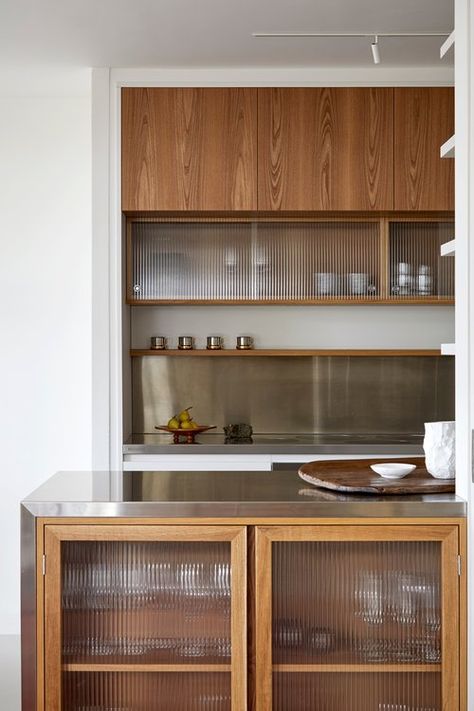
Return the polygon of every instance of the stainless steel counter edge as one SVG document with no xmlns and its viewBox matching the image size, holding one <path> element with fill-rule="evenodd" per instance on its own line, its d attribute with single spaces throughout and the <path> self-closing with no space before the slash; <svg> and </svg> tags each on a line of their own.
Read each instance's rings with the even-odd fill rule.
<svg viewBox="0 0 474 711">
<path fill-rule="evenodd" d="M 202 502 L 183 502 L 179 501 L 163 502 L 25 502 L 21 505 L 35 517 L 64 517 L 93 518 L 97 517 L 138 518 L 289 518 L 297 517 L 308 518 L 397 518 L 464 517 L 466 513 L 466 503 L 457 496 L 444 501 L 441 497 L 422 496 L 417 500 L 365 500 L 349 501 L 345 500 L 328 502 L 314 501 L 290 502 L 220 502 L 216 501 Z"/>
<path fill-rule="evenodd" d="M 193 455 L 249 454 L 262 455 L 273 455 L 277 454 L 292 455 L 302 454 L 317 455 L 374 455 L 378 456 L 395 455 L 423 455 L 423 447 L 418 444 L 340 444 L 326 444 L 322 445 L 300 444 L 201 444 L 190 445 L 170 443 L 157 445 L 147 444 L 124 444 L 122 451 L 124 455 L 167 455 L 171 454 L 180 455 L 184 454 Z"/>
</svg>

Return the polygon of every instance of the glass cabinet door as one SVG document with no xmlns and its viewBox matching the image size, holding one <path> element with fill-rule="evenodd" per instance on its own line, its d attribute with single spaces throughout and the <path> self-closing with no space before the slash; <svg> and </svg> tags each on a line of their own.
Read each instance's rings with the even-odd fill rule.
<svg viewBox="0 0 474 711">
<path fill-rule="evenodd" d="M 459 709 L 458 555 L 458 530 L 456 526 L 336 526 L 258 527 L 256 535 L 256 645 L 257 711 L 454 711 Z"/>
<path fill-rule="evenodd" d="M 246 530 L 237 526 L 200 526 L 52 525 L 45 528 L 46 573 L 45 580 L 45 710 L 52 711 L 165 711 L 173 709 L 229 711 L 241 711 L 246 705 L 246 646 L 245 611 L 246 589 Z"/>
</svg>

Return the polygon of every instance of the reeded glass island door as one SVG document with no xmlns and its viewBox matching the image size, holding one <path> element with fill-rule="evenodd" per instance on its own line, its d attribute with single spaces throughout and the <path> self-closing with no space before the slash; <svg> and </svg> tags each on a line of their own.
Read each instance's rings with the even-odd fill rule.
<svg viewBox="0 0 474 711">
<path fill-rule="evenodd" d="M 169 711 L 173 709 L 229 711 L 243 711 L 246 707 L 246 528 L 236 526 L 72 525 L 46 526 L 45 542 L 46 560 L 45 593 L 45 711 Z"/>
<path fill-rule="evenodd" d="M 256 641 L 257 711 L 459 711 L 459 585 L 457 572 L 458 530 L 456 526 L 336 526 L 258 527 L 256 537 Z"/>
</svg>

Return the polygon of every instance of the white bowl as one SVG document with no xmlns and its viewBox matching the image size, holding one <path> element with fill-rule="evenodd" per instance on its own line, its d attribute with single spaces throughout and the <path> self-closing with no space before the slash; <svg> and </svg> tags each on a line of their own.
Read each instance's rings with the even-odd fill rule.
<svg viewBox="0 0 474 711">
<path fill-rule="evenodd" d="M 378 464 L 370 465 L 370 468 L 375 472 L 384 478 L 389 479 L 401 479 L 416 469 L 416 465 L 405 463 L 382 463 Z"/>
</svg>

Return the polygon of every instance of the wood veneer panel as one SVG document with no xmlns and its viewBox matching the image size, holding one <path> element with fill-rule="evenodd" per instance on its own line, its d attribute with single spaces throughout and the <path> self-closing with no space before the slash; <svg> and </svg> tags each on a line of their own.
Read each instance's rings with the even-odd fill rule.
<svg viewBox="0 0 474 711">
<path fill-rule="evenodd" d="M 459 598 L 459 649 L 460 671 L 460 711 L 467 711 L 468 666 L 467 643 L 467 629 L 468 625 L 467 614 L 467 604 L 468 596 L 466 566 L 467 568 L 467 550 L 466 527 L 466 520 L 461 520 L 458 527 L 459 539 L 459 551 L 461 558 L 461 568 Z"/>
<path fill-rule="evenodd" d="M 61 603 L 61 563 L 60 540 L 50 528 L 45 530 L 45 551 L 47 558 L 47 575 L 45 579 L 44 611 L 45 619 L 45 633 L 44 642 L 45 646 L 44 667 L 45 706 L 48 711 L 60 711 L 62 691 L 61 678 L 61 656 L 62 634 Z"/>
<path fill-rule="evenodd" d="M 257 206 L 256 173 L 257 148 L 257 90 L 248 88 L 123 88 L 122 93 L 122 207 L 123 211 L 154 210 L 255 210 Z"/>
<path fill-rule="evenodd" d="M 419 664 L 415 663 L 411 664 L 369 663 L 371 664 L 273 664 L 272 668 L 273 672 L 282 673 L 299 673 L 303 672 L 308 673 L 378 673 L 382 672 L 387 673 L 399 673 L 403 672 L 420 673 L 436 673 L 440 672 L 442 668 L 440 664 Z"/>
<path fill-rule="evenodd" d="M 142 664 L 138 663 L 132 664 L 108 663 L 110 664 L 96 663 L 69 663 L 62 666 L 62 670 L 66 672 L 108 672 L 161 673 L 214 673 L 231 672 L 231 664 Z"/>
<path fill-rule="evenodd" d="M 460 649 L 459 626 L 459 604 L 460 582 L 457 572 L 457 556 L 460 551 L 459 546 L 459 529 L 452 528 L 450 534 L 444 537 L 442 548 L 442 581 L 441 579 L 443 602 L 441 616 L 442 685 L 443 711 L 454 711 L 459 708 L 460 690 L 460 682 L 459 653 Z"/>
<path fill-rule="evenodd" d="M 389 88 L 270 88 L 258 90 L 258 210 L 393 210 L 393 90 Z"/>
<path fill-rule="evenodd" d="M 394 88 L 394 142 L 396 147 L 394 159 L 394 210 L 454 210 L 454 161 L 440 158 L 440 147 L 454 132 L 454 91 L 451 87 L 419 88 Z"/>
<path fill-rule="evenodd" d="M 168 526 L 148 525 L 144 524 L 130 527 L 125 527 L 120 524 L 98 529 L 96 525 L 69 526 L 65 525 L 50 525 L 47 531 L 47 536 L 63 541 L 123 541 L 127 542 L 140 541 L 155 541 L 159 542 L 172 541 L 206 542 L 211 541 L 231 541 L 240 536 L 242 532 L 240 526 L 207 526 L 203 527 L 182 525 Z"/>
<path fill-rule="evenodd" d="M 271 544 L 272 540 L 266 533 L 271 529 L 257 528 L 255 532 L 255 603 L 257 611 L 255 633 L 256 657 L 255 677 L 256 681 L 256 710 L 261 711 L 270 711 L 272 707 L 272 585 L 272 551 Z"/>
</svg>

